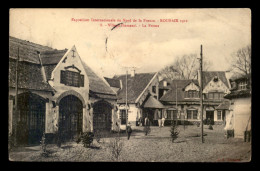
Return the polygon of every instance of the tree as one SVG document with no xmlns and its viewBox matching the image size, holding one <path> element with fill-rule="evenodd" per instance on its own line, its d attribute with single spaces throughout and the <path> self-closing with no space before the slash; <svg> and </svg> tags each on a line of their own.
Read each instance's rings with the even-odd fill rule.
<svg viewBox="0 0 260 171">
<path fill-rule="evenodd" d="M 180 132 L 177 125 L 177 119 L 176 121 L 172 120 L 171 124 L 171 128 L 170 133 L 171 131 L 171 137 L 172 143 L 175 142 L 173 141 L 177 139 Z"/>
<path fill-rule="evenodd" d="M 198 69 L 199 71 L 200 65 L 199 60 L 196 54 L 191 54 L 189 55 L 184 55 L 181 57 L 177 57 L 173 64 L 169 65 L 162 69 L 159 73 L 163 78 L 167 78 L 172 80 L 175 79 L 195 79 L 197 74 Z M 211 63 L 209 61 L 205 60 L 204 59 L 203 66 L 203 70 L 208 70 L 209 67 Z"/>
<path fill-rule="evenodd" d="M 240 74 L 247 76 L 247 75 L 251 75 L 251 45 L 247 45 L 247 46 L 240 49 L 234 53 L 232 54 L 231 67 L 231 68 L 235 73 Z"/>
</svg>

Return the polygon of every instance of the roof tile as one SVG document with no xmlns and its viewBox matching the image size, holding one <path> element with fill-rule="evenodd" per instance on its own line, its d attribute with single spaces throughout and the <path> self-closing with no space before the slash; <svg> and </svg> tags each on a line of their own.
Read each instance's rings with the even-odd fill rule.
<svg viewBox="0 0 260 171">
<path fill-rule="evenodd" d="M 172 82 L 170 84 L 171 89 L 167 91 L 167 93 L 160 98 L 160 101 L 169 102 L 175 102 L 176 100 L 176 85 L 177 87 L 177 101 L 179 102 L 188 101 L 192 101 L 196 102 L 200 100 L 198 99 L 185 99 L 184 89 L 186 86 L 192 82 L 194 82 L 194 84 L 198 85 L 198 80 L 172 80 Z"/>
<path fill-rule="evenodd" d="M 127 97 L 128 103 L 135 103 L 136 100 L 146 87 L 154 76 L 155 76 L 156 73 L 136 73 L 134 77 L 130 77 L 132 76 L 129 74 L 127 76 L 127 91 L 128 89 Z M 118 103 L 125 103 L 126 95 L 126 75 L 121 75 L 119 76 L 115 76 L 114 79 L 122 80 L 122 88 L 118 93 Z"/>
</svg>

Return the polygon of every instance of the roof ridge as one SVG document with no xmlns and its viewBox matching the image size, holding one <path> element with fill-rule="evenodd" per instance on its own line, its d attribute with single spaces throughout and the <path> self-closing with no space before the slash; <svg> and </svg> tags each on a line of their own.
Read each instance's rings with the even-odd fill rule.
<svg viewBox="0 0 260 171">
<path fill-rule="evenodd" d="M 198 79 L 174 79 L 171 81 L 191 81 L 196 80 Z"/>
<path fill-rule="evenodd" d="M 135 75 L 146 74 L 156 74 L 158 72 L 149 72 L 145 73 L 135 73 Z M 114 75 L 114 78 L 116 76 L 117 77 L 124 76 L 127 74 L 121 74 L 119 75 Z M 128 74 L 126 75 L 131 75 L 130 73 Z"/>
<path fill-rule="evenodd" d="M 102 78 L 97 74 L 96 74 L 92 68 L 85 63 L 87 62 L 82 61 L 83 66 L 86 72 L 86 73 L 88 76 L 89 77 L 88 73 L 86 69 L 86 67 L 98 78 L 112 91 L 110 92 L 113 92 L 113 94 L 111 93 L 107 93 L 107 92 L 103 94 L 106 94 L 116 95 L 116 91 L 115 93 L 114 91 L 110 86 L 107 82 L 106 84 L 106 80 L 102 77 Z M 91 91 L 95 92 L 97 91 L 92 90 Z M 99 93 L 100 93 L 100 92 L 96 92 Z"/>
<path fill-rule="evenodd" d="M 202 71 L 205 72 L 228 72 L 226 71 Z"/>
<path fill-rule="evenodd" d="M 12 41 L 16 41 L 14 40 L 18 41 L 16 40 L 21 41 L 18 43 L 31 44 L 29 45 L 36 47 L 34 46 L 39 46 L 43 48 L 47 48 L 55 50 L 54 48 L 47 46 L 42 45 L 37 43 L 31 42 L 27 40 L 25 40 L 11 36 L 9 36 L 9 42 L 11 40 Z"/>
</svg>

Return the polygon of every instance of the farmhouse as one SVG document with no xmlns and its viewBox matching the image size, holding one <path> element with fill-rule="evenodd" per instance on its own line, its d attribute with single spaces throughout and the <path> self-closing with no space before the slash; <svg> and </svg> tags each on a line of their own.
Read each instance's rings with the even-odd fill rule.
<svg viewBox="0 0 260 171">
<path fill-rule="evenodd" d="M 158 99 L 159 89 L 159 82 L 158 73 L 136 73 L 132 69 L 131 74 L 115 76 L 111 79 L 112 78 L 105 78 L 108 82 L 112 88 L 117 89 L 117 97 L 118 95 L 117 106 L 118 108 L 117 115 L 119 119 L 120 127 L 121 129 L 125 129 L 126 123 L 127 121 L 130 122 L 133 127 L 141 125 L 144 123 L 144 119 L 146 115 L 155 126 L 157 123 L 157 119 L 161 114 L 164 107 Z M 127 86 L 127 99 L 126 96 L 126 84 Z M 126 104 L 126 98 L 127 100 L 127 107 Z M 129 112 L 126 114 L 126 110 Z M 126 82 L 127 79 L 127 84 Z"/>
<path fill-rule="evenodd" d="M 200 79 L 193 80 L 164 80 L 160 81 L 159 100 L 166 106 L 166 110 L 167 116 L 166 120 L 178 119 L 179 120 L 185 120 L 194 124 L 200 122 L 201 115 L 200 100 Z M 207 120 L 211 120 L 215 124 L 223 124 L 225 119 L 225 114 L 228 110 L 228 107 L 222 104 L 224 100 L 223 97 L 224 95 L 230 93 L 229 88 L 230 86 L 226 76 L 225 72 L 217 71 L 203 71 L 203 75 L 202 79 L 203 85 L 203 117 Z M 198 71 L 198 78 L 200 78 L 200 74 Z"/>
<path fill-rule="evenodd" d="M 55 49 L 12 37 L 9 37 L 9 133 L 15 134 L 19 144 L 32 144 L 39 143 L 43 133 L 48 137 L 53 137 L 57 134 L 58 130 L 62 132 L 65 140 L 71 140 L 83 132 L 90 131 L 97 129 L 106 129 L 110 130 L 114 128 L 116 113 L 116 95 L 115 91 L 111 89 L 109 85 L 104 78 L 98 77 L 87 64 L 82 61 L 75 46 L 70 49 L 59 50 Z M 17 78 L 16 75 L 16 67 L 17 69 Z M 16 84 L 16 77 L 17 79 L 18 84 Z M 15 108 L 17 105 L 17 111 Z"/>
</svg>

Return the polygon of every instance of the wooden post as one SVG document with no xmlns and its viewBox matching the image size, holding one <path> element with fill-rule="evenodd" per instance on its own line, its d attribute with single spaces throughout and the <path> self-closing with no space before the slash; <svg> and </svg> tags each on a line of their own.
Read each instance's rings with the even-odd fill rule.
<svg viewBox="0 0 260 171">
<path fill-rule="evenodd" d="M 202 44 L 201 46 L 201 51 L 200 56 L 201 54 L 200 65 L 200 74 L 201 72 L 200 77 L 200 86 L 201 84 L 200 89 L 200 97 L 201 113 L 201 133 L 202 143 L 204 143 L 203 130 L 203 91 L 202 93 L 203 89 L 203 80 L 202 82 L 203 74 L 203 59 L 202 48 Z"/>
<path fill-rule="evenodd" d="M 14 124 L 14 142 L 16 146 L 17 144 L 17 130 L 18 114 L 18 74 L 19 58 L 19 46 L 18 48 L 18 52 L 16 64 L 16 71 L 15 69 L 16 78 L 15 83 L 16 81 L 15 90 L 15 94 L 16 92 L 15 99 L 15 111 L 13 116 Z"/>
<path fill-rule="evenodd" d="M 128 112 L 127 99 L 127 78 L 128 72 L 126 69 L 126 132 L 127 134 L 127 130 L 128 118 Z"/>
<path fill-rule="evenodd" d="M 176 112 L 177 110 L 176 117 L 176 126 L 178 123 L 178 119 L 177 116 L 178 118 L 178 113 L 177 100 L 177 90 L 178 86 L 177 85 L 177 81 L 176 84 Z"/>
</svg>

